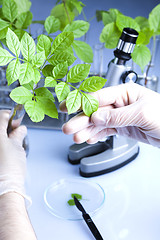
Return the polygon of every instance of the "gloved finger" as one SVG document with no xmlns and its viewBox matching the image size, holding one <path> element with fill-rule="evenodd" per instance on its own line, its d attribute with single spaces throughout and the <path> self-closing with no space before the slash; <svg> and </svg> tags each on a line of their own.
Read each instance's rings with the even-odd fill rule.
<svg viewBox="0 0 160 240">
<path fill-rule="evenodd" d="M 132 103 L 136 102 L 137 98 L 141 96 L 142 89 L 144 91 L 146 91 L 145 88 L 135 83 L 131 82 L 129 82 L 129 83 L 117 85 L 118 86 L 113 86 L 105 88 L 101 88 L 103 89 L 96 91 L 98 92 L 90 93 L 98 100 L 99 104 L 99 107 L 104 106 L 111 105 L 111 104 L 115 106 L 116 107 L 120 107 L 125 106 Z"/>
<path fill-rule="evenodd" d="M 9 110 L 0 110 L 0 134 L 6 135 L 7 137 L 7 129 L 9 120 L 9 116 L 10 112 Z"/>
<path fill-rule="evenodd" d="M 78 144 L 82 143 L 86 141 L 90 138 L 94 136 L 101 131 L 104 127 L 100 126 L 96 126 L 92 125 L 93 126 L 90 126 L 80 131 L 75 133 L 73 137 L 74 142 L 78 143 Z"/>
<path fill-rule="evenodd" d="M 94 121 L 91 121 L 92 118 L 90 118 L 83 113 L 80 113 L 78 114 L 72 118 L 66 123 L 62 126 L 62 129 L 65 134 L 73 134 L 89 127 L 90 126 L 95 125 Z M 103 111 L 105 111 L 105 110 L 113 108 L 112 106 L 105 106 L 107 107 L 103 107 Z M 98 111 L 101 111 L 101 109 L 99 110 L 98 108 Z"/>
<path fill-rule="evenodd" d="M 27 130 L 26 126 L 22 125 L 20 126 L 19 127 L 14 129 L 9 135 L 9 138 L 15 141 L 21 146 L 22 146 L 23 141 L 25 137 L 27 134 Z"/>
<path fill-rule="evenodd" d="M 117 130 L 114 128 L 105 128 L 99 132 L 95 135 L 87 140 L 87 143 L 90 144 L 94 144 L 99 141 L 102 141 L 104 138 L 115 135 L 117 134 Z"/>
<path fill-rule="evenodd" d="M 83 113 L 80 113 L 78 114 L 72 118 L 66 123 L 62 126 L 62 131 L 66 134 L 73 134 L 83 129 L 88 127 L 89 126 L 93 125 L 94 124 L 90 122 L 90 118 Z"/>
<path fill-rule="evenodd" d="M 99 125 L 104 126 L 110 128 L 115 128 L 129 126 L 141 126 L 142 124 L 142 118 L 143 112 L 142 114 L 143 109 L 140 103 L 141 102 L 136 102 L 136 103 L 126 106 L 118 108 L 108 109 L 107 110 L 102 108 L 92 114 L 91 119 L 91 120 L 95 125 Z"/>
</svg>

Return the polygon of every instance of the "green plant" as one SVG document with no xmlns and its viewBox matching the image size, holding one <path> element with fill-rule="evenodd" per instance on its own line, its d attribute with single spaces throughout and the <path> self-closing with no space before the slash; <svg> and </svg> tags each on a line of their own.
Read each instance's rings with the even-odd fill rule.
<svg viewBox="0 0 160 240">
<path fill-rule="evenodd" d="M 56 36 L 58 31 L 72 31 L 74 34 L 74 39 L 72 46 L 77 56 L 83 61 L 90 64 L 93 60 L 93 53 L 92 49 L 85 41 L 77 40 L 83 36 L 88 32 L 90 26 L 89 22 L 82 20 L 75 20 L 75 17 L 79 16 L 82 10 L 85 5 L 81 2 L 77 0 L 67 0 L 57 1 L 56 5 L 51 9 L 51 15 L 44 20 L 38 21 L 36 20 L 32 21 L 33 15 L 30 10 L 31 5 L 31 1 L 27 0 L 2 0 L 1 4 L 2 4 L 0 15 L 0 41 L 6 46 L 5 40 L 8 27 L 12 29 L 16 33 L 20 41 L 25 31 L 28 31 L 30 35 L 32 35 L 31 31 L 30 26 L 37 23 L 44 25 L 44 30 L 46 31 L 45 35 L 52 37 Z"/>
<path fill-rule="evenodd" d="M 56 4 L 52 9 L 50 14 L 51 15 L 46 18 L 46 20 L 36 21 L 31 22 L 34 23 L 38 23 L 43 24 L 46 32 L 45 36 L 46 35 L 51 37 L 58 31 L 72 31 L 74 34 L 74 40 L 72 44 L 72 46 L 78 58 L 82 60 L 83 62 L 88 63 L 92 63 L 93 61 L 93 52 L 91 47 L 85 42 L 85 38 L 82 42 L 82 37 L 87 33 L 90 27 L 90 23 L 85 19 L 86 20 L 75 20 L 81 13 L 85 5 L 80 1 L 76 0 L 58 0 Z"/>
<path fill-rule="evenodd" d="M 42 121 L 46 115 L 53 118 L 58 118 L 58 112 L 55 103 L 55 95 L 59 102 L 66 99 L 66 103 L 69 114 L 76 112 L 80 107 L 88 117 L 98 108 L 98 101 L 86 92 L 93 92 L 103 87 L 107 80 L 99 77 L 93 77 L 87 78 L 90 70 L 90 64 L 78 64 L 73 66 L 76 59 L 74 55 L 74 50 L 86 63 L 88 58 L 92 62 L 92 52 L 89 45 L 74 39 L 85 35 L 89 28 L 89 24 L 85 21 L 79 20 L 70 22 L 69 19 L 68 10 L 70 8 L 69 14 L 72 14 L 76 10 L 80 13 L 83 4 L 75 0 L 66 0 L 61 3 L 56 6 L 63 6 L 69 21 L 62 24 L 62 20 L 52 15 L 48 16 L 44 21 L 36 21 L 32 22 L 32 14 L 29 10 L 32 3 L 28 0 L 2 0 L 2 12 L 0 21 L 2 22 L 0 36 L 1 41 L 5 44 L 5 48 L 0 47 L 0 66 L 6 66 L 6 78 L 9 85 L 13 86 L 13 83 L 17 81 L 19 86 L 13 89 L 10 94 L 11 99 L 18 104 L 24 105 L 25 110 L 32 121 L 37 122 Z M 44 24 L 45 34 L 40 34 L 34 42 L 31 33 L 24 30 L 30 28 L 31 22 Z M 79 88 L 75 87 L 75 83 L 81 83 Z M 81 54 L 82 48 L 85 49 L 85 55 Z M 41 87 L 38 86 L 41 81 Z M 20 7 L 22 2 L 23 8 Z M 56 33 L 60 30 L 60 34 Z M 54 12 L 52 8 L 52 13 Z"/>
<path fill-rule="evenodd" d="M 149 43 L 152 36 L 155 42 L 155 37 L 160 34 L 160 4 L 158 4 L 150 13 L 148 17 L 148 18 L 143 17 L 139 16 L 134 19 L 123 14 L 117 9 L 111 9 L 108 11 L 97 11 L 97 19 L 98 21 L 102 20 L 104 24 L 104 27 L 101 33 L 100 37 L 100 41 L 105 43 L 105 47 L 109 49 L 115 48 L 116 47 L 123 28 L 128 27 L 132 28 L 138 31 L 139 35 L 137 40 L 136 45 L 132 54 L 132 59 L 136 64 L 140 66 L 142 72 L 143 72 L 145 67 L 149 64 L 153 55 L 147 46 Z"/>
<path fill-rule="evenodd" d="M 74 66 L 68 71 L 68 66 L 70 66 L 74 63 L 75 59 L 71 46 L 74 40 L 74 36 L 73 32 L 67 32 L 65 31 L 59 34 L 53 41 L 48 37 L 44 35 L 39 35 L 37 45 L 35 43 L 32 37 L 27 33 L 25 32 L 20 42 L 15 33 L 9 28 L 7 32 L 6 39 L 7 46 L 10 51 L 0 48 L 0 65 L 4 66 L 8 64 L 6 72 L 7 81 L 9 85 L 18 80 L 20 86 L 12 90 L 10 96 L 12 100 L 19 104 L 23 104 L 26 111 L 32 121 L 36 122 L 43 121 L 45 114 L 53 118 L 58 118 L 58 113 L 54 102 L 54 98 L 48 87 L 55 88 L 55 92 L 57 97 L 60 102 L 66 99 L 66 103 L 69 114 L 76 112 L 81 107 L 86 115 L 89 116 L 98 109 L 98 101 L 89 94 L 85 93 L 95 91 L 103 87 L 106 81 L 107 80 L 100 77 L 93 77 L 87 78 L 90 70 L 90 64 L 78 64 Z M 44 75 L 44 86 L 39 88 L 38 84 L 41 79 Z M 81 81 L 81 83 L 78 89 L 73 84 Z M 23 58 L 19 58 L 21 52 Z"/>
<path fill-rule="evenodd" d="M 17 36 L 21 39 L 25 31 L 30 25 L 32 22 L 33 15 L 32 14 L 30 11 L 31 3 L 29 0 L 1 0 L 0 3 L 2 5 L 0 9 L 0 41 L 5 45 L 6 45 L 5 38 L 6 40 L 6 35 L 9 27 L 10 28 L 17 34 Z"/>
</svg>

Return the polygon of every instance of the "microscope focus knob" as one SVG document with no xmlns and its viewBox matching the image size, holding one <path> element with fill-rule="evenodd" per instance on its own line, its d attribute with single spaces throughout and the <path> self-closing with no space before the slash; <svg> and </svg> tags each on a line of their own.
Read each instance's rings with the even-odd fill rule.
<svg viewBox="0 0 160 240">
<path fill-rule="evenodd" d="M 131 71 L 126 71 L 124 74 L 123 73 L 121 78 L 123 83 L 126 83 L 130 81 L 136 82 L 138 77 L 136 73 L 134 71 L 130 70 Z"/>
</svg>

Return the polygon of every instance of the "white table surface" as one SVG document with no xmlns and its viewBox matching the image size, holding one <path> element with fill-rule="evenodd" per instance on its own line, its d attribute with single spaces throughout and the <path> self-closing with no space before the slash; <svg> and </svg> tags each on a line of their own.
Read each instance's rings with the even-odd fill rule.
<svg viewBox="0 0 160 240">
<path fill-rule="evenodd" d="M 92 218 L 105 240 L 117 240 L 121 239 L 130 240 L 160 240 L 160 149 L 144 144 L 140 143 L 140 152 L 137 158 L 127 165 L 117 171 L 99 176 L 85 179 L 92 182 L 95 182 L 101 185 L 105 192 L 106 196 L 105 202 L 102 209 L 95 215 Z M 72 137 L 64 135 L 61 131 L 49 130 L 29 129 L 28 133 L 30 148 L 27 165 L 28 166 L 27 187 L 27 193 L 32 197 L 32 205 L 28 210 L 31 221 L 37 235 L 38 240 L 91 240 L 95 238 L 92 235 L 83 220 L 76 221 L 64 220 L 57 217 L 48 212 L 44 202 L 44 191 L 51 183 L 63 178 L 82 178 L 79 174 L 79 166 L 70 164 L 67 159 L 69 146 L 73 144 Z"/>
</svg>

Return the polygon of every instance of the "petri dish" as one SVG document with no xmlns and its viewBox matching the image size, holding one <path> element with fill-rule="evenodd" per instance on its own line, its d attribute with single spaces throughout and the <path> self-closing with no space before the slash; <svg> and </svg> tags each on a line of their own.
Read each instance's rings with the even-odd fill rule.
<svg viewBox="0 0 160 240">
<path fill-rule="evenodd" d="M 82 214 L 77 208 L 75 205 L 71 206 L 68 204 L 68 200 L 72 199 L 71 194 L 78 194 L 82 195 L 82 199 L 80 201 L 88 214 L 89 212 L 90 216 L 92 216 L 96 213 L 102 208 L 105 198 L 105 193 L 102 187 L 98 184 L 87 180 L 79 179 L 73 178 L 75 179 L 61 179 L 53 183 L 48 187 L 47 188 L 44 193 L 44 201 L 47 208 L 50 213 L 60 218 L 68 220 L 81 220 L 82 218 Z"/>
</svg>

